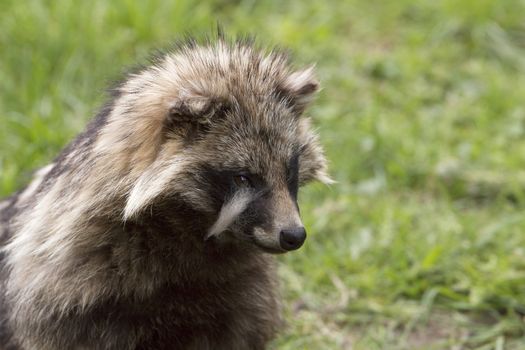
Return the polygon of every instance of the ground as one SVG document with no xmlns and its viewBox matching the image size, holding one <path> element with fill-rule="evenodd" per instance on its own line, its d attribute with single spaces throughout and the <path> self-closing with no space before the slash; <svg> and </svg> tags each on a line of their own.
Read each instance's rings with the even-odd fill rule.
<svg viewBox="0 0 525 350">
<path fill-rule="evenodd" d="M 53 1 L 47 2 L 3 0 L 0 5 L 0 197 L 7 195 L 27 182 L 32 170 L 47 163 L 80 130 L 104 100 L 104 88 L 132 64 L 144 61 L 155 48 L 168 47 L 171 41 L 187 33 L 210 34 L 219 22 L 229 34 L 255 33 L 262 44 L 288 47 L 300 64 L 315 62 L 323 88 L 315 106 L 309 110 L 327 151 L 331 172 L 337 183 L 331 186 L 313 185 L 302 190 L 300 202 L 309 237 L 303 249 L 280 257 L 280 272 L 288 326 L 274 345 L 275 349 L 525 349 L 525 96 L 525 2 L 519 0 L 437 1 L 279 0 L 151 1 Z"/>
</svg>

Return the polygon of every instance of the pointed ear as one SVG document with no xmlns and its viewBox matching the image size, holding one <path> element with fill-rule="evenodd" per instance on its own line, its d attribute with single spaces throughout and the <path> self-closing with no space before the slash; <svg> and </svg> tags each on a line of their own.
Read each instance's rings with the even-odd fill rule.
<svg viewBox="0 0 525 350">
<path fill-rule="evenodd" d="M 314 74 L 314 67 L 312 66 L 302 70 L 294 72 L 287 76 L 279 88 L 279 93 L 290 100 L 293 107 L 299 114 L 302 113 L 313 98 L 315 93 L 319 90 L 320 85 Z"/>
</svg>

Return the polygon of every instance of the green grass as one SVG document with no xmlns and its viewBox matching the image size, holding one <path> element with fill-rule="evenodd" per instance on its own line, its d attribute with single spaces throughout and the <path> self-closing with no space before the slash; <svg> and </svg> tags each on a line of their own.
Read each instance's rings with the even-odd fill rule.
<svg viewBox="0 0 525 350">
<path fill-rule="evenodd" d="M 301 193 L 302 212 L 310 235 L 304 249 L 280 258 L 288 327 L 274 345 L 279 349 L 525 349 L 525 4 L 524 0 L 428 1 L 289 0 L 285 1 L 217 0 L 203 3 L 189 0 L 169 1 L 91 1 L 87 2 L 2 0 L 0 10 L 0 195 L 7 195 L 27 182 L 32 170 L 47 163 L 79 131 L 104 99 L 103 89 L 129 65 L 145 59 L 151 51 L 187 33 L 210 34 L 218 21 L 231 33 L 256 33 L 262 43 L 290 47 L 299 63 L 316 62 L 323 89 L 315 106 L 310 110 L 327 150 L 336 186 L 312 185 Z"/>
</svg>

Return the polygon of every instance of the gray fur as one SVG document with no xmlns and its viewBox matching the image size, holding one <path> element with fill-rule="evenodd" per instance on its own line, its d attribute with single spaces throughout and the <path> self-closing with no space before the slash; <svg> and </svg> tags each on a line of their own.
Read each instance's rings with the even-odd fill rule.
<svg viewBox="0 0 525 350">
<path fill-rule="evenodd" d="M 112 99 L 88 126 L 53 163 L 39 172 L 28 188 L 0 203 L 0 344 L 1 348 L 17 349 L 264 349 L 281 325 L 273 258 L 268 252 L 281 253 L 278 238 L 280 230 L 301 224 L 296 204 L 296 187 L 315 179 L 328 182 L 323 153 L 302 112 L 319 86 L 311 68 L 294 72 L 283 54 L 275 52 L 265 53 L 246 43 L 229 43 L 221 38 L 213 43 L 184 45 L 158 59 L 155 64 L 129 76 L 116 88 Z M 250 182 L 236 175 L 238 171 L 246 172 Z"/>
</svg>

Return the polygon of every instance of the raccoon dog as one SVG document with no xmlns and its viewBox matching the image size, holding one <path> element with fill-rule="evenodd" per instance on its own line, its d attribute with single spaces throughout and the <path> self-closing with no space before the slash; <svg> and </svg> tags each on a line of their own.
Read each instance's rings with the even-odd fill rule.
<svg viewBox="0 0 525 350">
<path fill-rule="evenodd" d="M 129 75 L 114 89 L 110 100 L 84 131 L 61 154 L 53 163 L 40 170 L 27 188 L 0 203 L 0 342 L 5 349 L 264 349 L 280 328 L 279 307 L 272 253 L 282 253 L 300 248 L 306 237 L 297 206 L 298 187 L 312 180 L 330 181 L 325 172 L 325 158 L 307 119 L 301 115 L 319 86 L 311 68 L 293 70 L 284 54 L 274 51 L 267 53 L 244 41 L 230 43 L 221 38 L 203 43 L 191 41 L 156 59 L 152 65 Z"/>
</svg>

